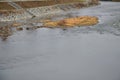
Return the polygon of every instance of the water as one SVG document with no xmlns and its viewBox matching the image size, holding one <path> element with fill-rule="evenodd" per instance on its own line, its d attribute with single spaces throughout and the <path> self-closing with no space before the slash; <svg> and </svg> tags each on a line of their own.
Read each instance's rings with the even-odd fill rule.
<svg viewBox="0 0 120 80">
<path fill-rule="evenodd" d="M 87 15 L 93 15 L 99 17 L 100 20 L 98 25 L 87 27 L 79 27 L 71 28 L 66 30 L 58 29 L 53 29 L 41 28 L 36 30 L 26 31 L 22 31 L 14 33 L 14 35 L 10 36 L 7 41 L 4 41 L 0 40 L 0 80 L 120 80 L 120 76 L 119 78 L 120 72 L 120 40 L 120 3 L 102 2 L 102 4 L 98 6 L 85 9 L 82 9 L 78 11 L 70 12 L 71 17 L 72 16 Z"/>
</svg>

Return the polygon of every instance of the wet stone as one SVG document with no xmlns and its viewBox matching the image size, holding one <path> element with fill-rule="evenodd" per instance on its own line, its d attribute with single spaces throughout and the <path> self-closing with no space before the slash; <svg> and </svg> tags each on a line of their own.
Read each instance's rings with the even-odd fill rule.
<svg viewBox="0 0 120 80">
<path fill-rule="evenodd" d="M 11 27 L 7 26 L 3 27 L 0 27 L 0 37 L 3 39 L 5 39 L 12 34 L 12 30 Z"/>
<path fill-rule="evenodd" d="M 18 31 L 22 31 L 24 29 L 21 27 L 17 27 L 16 30 Z"/>
</svg>

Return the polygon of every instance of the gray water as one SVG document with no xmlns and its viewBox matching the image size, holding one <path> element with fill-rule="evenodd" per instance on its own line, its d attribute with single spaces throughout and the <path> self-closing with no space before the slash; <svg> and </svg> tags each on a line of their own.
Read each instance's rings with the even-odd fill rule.
<svg viewBox="0 0 120 80">
<path fill-rule="evenodd" d="M 7 41 L 4 41 L 0 40 L 0 80 L 120 80 L 120 26 L 120 3 L 110 2 L 101 2 L 101 5 L 84 9 L 79 10 L 72 12 L 69 13 L 70 16 L 75 16 L 88 15 L 95 16 L 99 17 L 99 24 L 95 25 L 96 26 L 83 27 L 79 27 L 71 28 L 66 30 L 58 29 L 60 28 L 55 29 L 41 28 L 36 30 L 26 31 L 22 31 L 14 33 L 14 35 L 10 36 Z"/>
</svg>

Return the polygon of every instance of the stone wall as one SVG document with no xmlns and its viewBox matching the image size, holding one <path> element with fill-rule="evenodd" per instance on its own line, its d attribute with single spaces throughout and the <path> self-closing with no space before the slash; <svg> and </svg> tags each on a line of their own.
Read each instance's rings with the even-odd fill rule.
<svg viewBox="0 0 120 80">
<path fill-rule="evenodd" d="M 59 4 L 50 6 L 46 6 L 42 7 L 32 8 L 22 10 L 21 9 L 22 13 L 17 13 L 21 10 L 15 10 L 17 11 L 13 12 L 12 11 L 8 13 L 10 14 L 6 15 L 2 14 L 4 15 L 0 15 L 0 20 L 1 22 L 8 21 L 13 21 L 20 20 L 25 19 L 23 20 L 32 18 L 34 17 L 27 12 L 29 12 L 33 14 L 37 17 L 46 17 L 50 15 L 50 16 L 56 14 L 63 13 L 65 11 L 75 10 L 76 9 L 90 6 L 95 5 L 88 2 L 86 2 L 80 3 L 76 2 L 76 3 L 63 4 Z"/>
</svg>

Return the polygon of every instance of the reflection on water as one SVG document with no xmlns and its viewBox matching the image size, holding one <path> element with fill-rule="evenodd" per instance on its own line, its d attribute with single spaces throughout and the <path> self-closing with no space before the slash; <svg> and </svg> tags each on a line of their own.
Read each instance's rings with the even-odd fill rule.
<svg viewBox="0 0 120 80">
<path fill-rule="evenodd" d="M 57 28 L 59 29 L 51 29 L 43 28 L 31 31 L 24 31 L 18 32 L 8 38 L 8 40 L 4 42 L 0 40 L 0 80 L 2 79 L 1 77 L 6 78 L 6 80 L 119 80 L 120 78 L 119 76 L 120 72 L 120 62 L 119 64 L 120 58 L 120 15 L 118 15 L 118 14 L 120 7 L 118 3 L 110 4 L 112 3 L 106 4 L 108 3 L 102 3 L 102 6 L 92 7 L 87 9 L 83 9 L 79 11 L 73 12 L 72 16 L 83 15 L 95 15 L 99 17 L 100 21 L 100 23 L 94 26 L 86 27 L 80 27 L 72 28 L 64 30 Z M 110 5 L 110 6 L 107 10 L 107 8 L 103 10 L 103 7 L 108 6 Z M 112 10 L 114 11 L 109 11 Z M 105 14 L 102 13 L 104 12 Z"/>
</svg>

